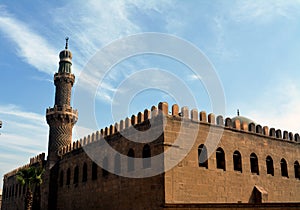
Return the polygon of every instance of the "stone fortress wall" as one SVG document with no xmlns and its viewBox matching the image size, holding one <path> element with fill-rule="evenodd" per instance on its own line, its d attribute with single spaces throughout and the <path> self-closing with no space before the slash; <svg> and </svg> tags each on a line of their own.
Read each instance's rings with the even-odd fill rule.
<svg viewBox="0 0 300 210">
<path fill-rule="evenodd" d="M 59 174 L 57 196 L 57 209 L 64 209 L 160 209 L 165 204 L 169 205 L 185 203 L 233 203 L 266 202 L 300 202 L 300 171 L 299 167 L 300 155 L 300 141 L 299 134 L 294 134 L 265 126 L 243 123 L 238 120 L 233 120 L 212 114 L 207 115 L 204 111 L 199 113 L 196 109 L 189 111 L 187 107 L 181 108 L 180 114 L 178 105 L 173 105 L 171 115 L 167 103 L 159 103 L 158 108 L 154 106 L 150 109 L 126 119 L 72 143 L 59 151 Z M 132 168 L 128 160 L 121 160 L 116 156 L 107 156 L 102 164 L 109 168 L 110 173 L 96 165 L 97 157 L 90 157 L 84 152 L 91 149 L 93 154 L 99 154 L 104 140 L 121 154 L 139 158 L 154 156 L 175 147 L 180 155 L 181 148 L 173 144 L 179 133 L 182 121 L 187 122 L 187 131 L 182 135 L 188 140 L 195 127 L 199 127 L 198 134 L 194 145 L 189 153 L 174 168 L 159 175 L 142 179 L 117 176 L 113 172 L 123 170 L 119 167 L 125 167 L 128 174 Z M 142 131 L 148 130 L 150 126 L 159 131 L 163 126 L 163 134 L 151 143 L 135 143 L 121 135 L 120 132 L 128 132 L 133 128 Z M 18 190 L 10 190 L 17 189 L 14 175 L 17 170 L 5 175 L 4 183 L 6 191 L 4 199 L 4 209 L 14 209 L 9 207 L 18 200 Z M 205 154 L 205 142 L 210 128 L 214 128 L 213 132 L 223 131 L 222 137 L 215 150 L 205 163 L 199 163 L 199 154 Z M 161 160 L 162 167 L 167 166 L 167 157 Z M 158 119 L 154 125 L 150 123 L 149 119 Z M 135 139 L 143 138 L 142 134 L 136 134 Z M 164 121 L 160 120 L 161 112 L 165 116 Z M 145 162 L 136 162 L 133 168 Z M 128 164 L 119 164 L 122 161 Z"/>
</svg>

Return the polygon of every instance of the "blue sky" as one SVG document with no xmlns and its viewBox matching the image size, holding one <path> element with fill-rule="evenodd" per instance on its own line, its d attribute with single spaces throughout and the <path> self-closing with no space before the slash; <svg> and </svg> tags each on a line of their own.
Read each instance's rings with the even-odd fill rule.
<svg viewBox="0 0 300 210">
<path fill-rule="evenodd" d="M 70 49 L 73 53 L 73 71 L 78 78 L 87 63 L 99 49 L 119 38 L 138 33 L 149 32 L 157 32 L 171 34 L 186 40 L 198 47 L 209 59 L 214 66 L 224 89 L 226 101 L 226 116 L 235 116 L 238 107 L 242 115 L 249 117 L 261 124 L 294 132 L 300 132 L 300 125 L 297 118 L 300 114 L 300 89 L 299 85 L 300 71 L 300 1 L 296 0 L 235 1 L 231 0 L 225 1 L 218 0 L 210 1 L 141 1 L 137 0 L 119 1 L 98 1 L 94 0 L 80 1 L 55 1 L 47 2 L 39 0 L 27 1 L 3 0 L 0 3 L 0 86 L 1 90 L 0 111 L 0 118 L 3 122 L 0 138 L 0 175 L 26 163 L 29 158 L 47 150 L 48 128 L 45 119 L 45 108 L 53 106 L 54 100 L 53 74 L 58 70 L 58 54 L 64 47 L 64 36 L 70 36 Z M 139 57 L 134 57 L 118 65 L 105 80 L 105 86 L 96 99 L 96 115 L 99 129 L 115 122 L 109 114 L 112 98 L 119 83 L 131 73 L 148 68 L 156 68 L 167 69 L 179 77 L 185 75 L 183 79 L 197 98 L 198 109 L 212 112 L 208 95 L 203 85 L 191 75 L 183 74 L 187 69 L 178 62 L 159 56 L 144 55 Z M 144 91 L 134 98 L 128 109 L 128 116 L 165 100 L 171 104 L 174 100 L 164 93 L 157 91 Z M 80 124 L 80 109 L 79 112 L 79 123 L 86 134 L 95 129 Z M 179 104 L 183 106 L 190 104 Z"/>
</svg>

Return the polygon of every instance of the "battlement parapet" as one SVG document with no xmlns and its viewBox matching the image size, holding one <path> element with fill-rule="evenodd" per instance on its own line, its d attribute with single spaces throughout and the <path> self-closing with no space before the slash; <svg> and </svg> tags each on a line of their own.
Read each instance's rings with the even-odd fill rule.
<svg viewBox="0 0 300 210">
<path fill-rule="evenodd" d="M 223 127 L 221 128 L 237 131 L 246 132 L 252 134 L 264 136 L 271 138 L 282 140 L 295 143 L 300 143 L 300 136 L 298 133 L 294 134 L 292 132 L 284 131 L 282 132 L 280 129 L 270 128 L 270 130 L 268 126 L 262 126 L 258 124 L 242 122 L 238 119 L 225 118 L 220 115 L 216 116 L 212 113 L 207 114 L 204 110 L 199 112 L 196 108 L 189 111 L 189 108 L 185 106 L 181 108 L 181 112 L 179 112 L 179 106 L 176 104 L 172 105 L 171 112 L 170 115 L 169 110 L 168 103 L 164 102 L 160 102 L 157 107 L 152 105 L 151 110 L 145 109 L 143 113 L 139 111 L 138 115 L 132 115 L 130 119 L 128 117 L 124 120 L 120 120 L 120 122 L 95 132 L 88 136 L 74 142 L 64 147 L 58 152 L 59 156 L 63 156 L 65 154 L 82 147 L 93 142 L 98 141 L 114 134 L 121 131 L 142 123 L 146 121 L 161 115 L 172 117 L 176 117 L 176 119 L 187 120 L 198 123 L 202 124 L 206 124 L 210 126 Z"/>
<path fill-rule="evenodd" d="M 6 178 L 16 175 L 18 171 L 23 170 L 21 169 L 27 168 L 33 165 L 40 164 L 42 164 L 45 160 L 45 153 L 42 153 L 38 155 L 32 158 L 31 157 L 29 163 L 15 169 L 9 172 L 4 175 L 4 178 Z"/>
<path fill-rule="evenodd" d="M 29 164 L 31 165 L 41 162 L 45 161 L 45 153 L 42 153 L 32 158 L 30 158 L 30 163 Z"/>
</svg>

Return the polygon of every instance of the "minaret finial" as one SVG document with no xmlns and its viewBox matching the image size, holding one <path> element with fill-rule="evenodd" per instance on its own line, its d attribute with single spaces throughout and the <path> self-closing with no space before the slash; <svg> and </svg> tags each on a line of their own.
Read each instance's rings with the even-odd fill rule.
<svg viewBox="0 0 300 210">
<path fill-rule="evenodd" d="M 240 116 L 240 112 L 238 108 L 237 111 L 237 116 Z"/>
<path fill-rule="evenodd" d="M 68 49 L 68 43 L 69 37 L 67 37 L 65 38 L 66 42 L 65 49 Z"/>
</svg>

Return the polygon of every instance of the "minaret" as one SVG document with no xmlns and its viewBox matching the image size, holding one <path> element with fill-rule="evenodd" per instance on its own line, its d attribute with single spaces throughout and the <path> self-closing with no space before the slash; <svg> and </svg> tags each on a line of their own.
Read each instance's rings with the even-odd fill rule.
<svg viewBox="0 0 300 210">
<path fill-rule="evenodd" d="M 73 110 L 70 105 L 72 88 L 75 80 L 75 76 L 71 73 L 72 59 L 72 53 L 68 49 L 68 38 L 66 38 L 66 45 L 64 50 L 60 52 L 59 57 L 60 59 L 58 72 L 54 74 L 54 83 L 56 87 L 55 94 L 55 103 L 53 108 L 48 108 L 46 111 L 46 118 L 50 128 L 49 129 L 48 157 L 48 162 L 54 164 L 58 159 L 58 150 L 64 146 L 66 146 L 72 142 L 72 129 L 78 118 L 78 114 L 77 110 Z"/>
</svg>

